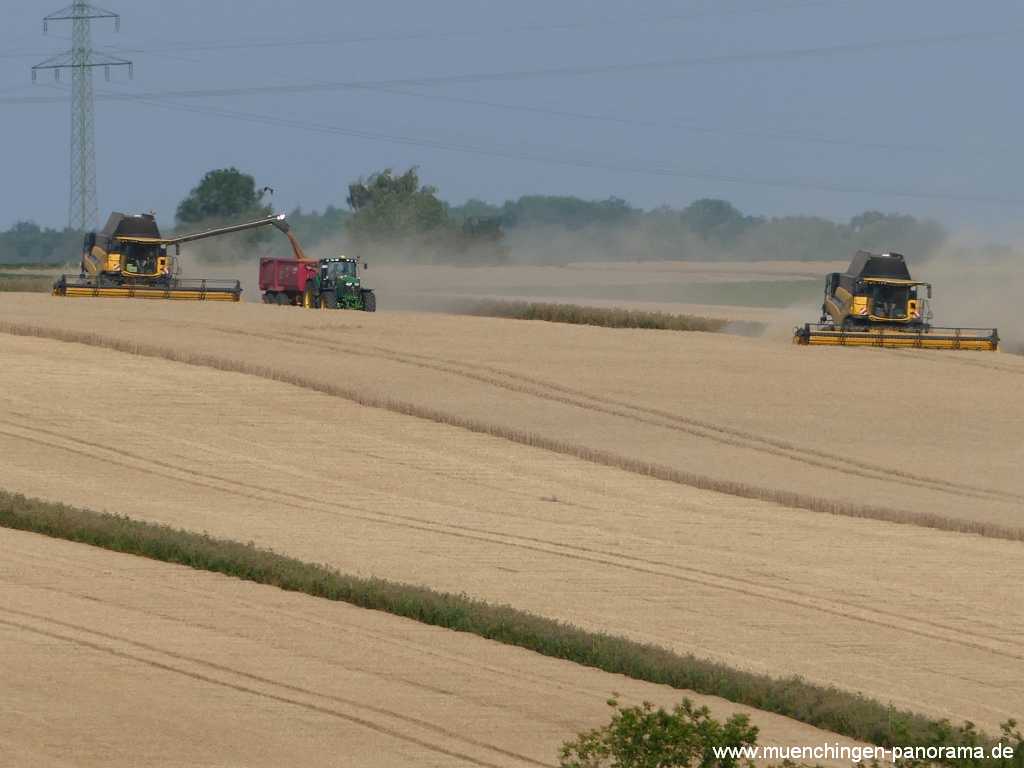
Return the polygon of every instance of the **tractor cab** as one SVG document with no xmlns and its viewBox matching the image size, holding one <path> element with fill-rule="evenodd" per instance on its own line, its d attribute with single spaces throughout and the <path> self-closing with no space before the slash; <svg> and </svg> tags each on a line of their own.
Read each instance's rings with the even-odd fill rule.
<svg viewBox="0 0 1024 768">
<path fill-rule="evenodd" d="M 321 280 L 325 280 L 336 281 L 341 280 L 343 283 L 347 281 L 358 281 L 357 268 L 357 264 L 355 260 L 342 257 L 323 259 L 320 262 L 320 270 Z"/>
<path fill-rule="evenodd" d="M 358 273 L 358 263 L 356 259 L 339 256 L 320 260 L 316 282 L 317 284 L 318 297 L 315 303 L 312 296 L 308 305 L 332 309 L 336 308 L 375 311 L 376 305 L 373 290 L 363 288 Z"/>
<path fill-rule="evenodd" d="M 319 263 L 319 280 L 321 290 L 335 290 L 338 294 L 349 293 L 358 293 L 360 287 L 357 260 L 342 256 L 337 257 L 321 259 Z"/>
</svg>

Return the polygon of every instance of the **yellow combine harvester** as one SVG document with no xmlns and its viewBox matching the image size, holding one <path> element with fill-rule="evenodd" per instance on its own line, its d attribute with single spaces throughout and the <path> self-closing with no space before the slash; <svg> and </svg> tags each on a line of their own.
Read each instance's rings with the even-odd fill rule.
<svg viewBox="0 0 1024 768">
<path fill-rule="evenodd" d="M 845 273 L 831 273 L 827 278 L 820 322 L 796 328 L 793 341 L 802 345 L 867 346 L 882 347 L 996 351 L 999 340 L 997 329 L 935 327 L 930 324 L 931 316 L 928 303 L 932 293 L 930 284 L 912 279 L 903 255 L 896 253 L 875 254 L 859 250 Z"/>
<path fill-rule="evenodd" d="M 111 215 L 102 231 L 87 233 L 83 245 L 80 274 L 76 279 L 63 275 L 54 283 L 52 293 L 57 296 L 223 301 L 239 302 L 242 290 L 239 280 L 180 279 L 176 257 L 182 244 L 202 239 L 271 225 L 288 234 L 288 226 L 282 213 L 246 223 L 217 228 L 172 238 L 162 238 L 153 214 L 127 215 L 115 212 Z M 174 246 L 175 256 L 168 253 L 168 246 Z"/>
</svg>

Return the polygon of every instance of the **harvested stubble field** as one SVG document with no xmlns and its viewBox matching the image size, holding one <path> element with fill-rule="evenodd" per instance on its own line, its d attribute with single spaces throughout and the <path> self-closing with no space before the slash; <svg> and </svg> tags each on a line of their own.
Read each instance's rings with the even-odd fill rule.
<svg viewBox="0 0 1024 768">
<path fill-rule="evenodd" d="M 615 690 L 634 703 L 646 699 L 668 706 L 678 701 L 680 693 L 407 620 L 224 577 L 16 531 L 0 530 L 0 677 L 7 706 L 0 721 L 0 755 L 11 765 L 124 767 L 169 765 L 328 766 L 355 764 L 381 766 L 555 766 L 558 745 L 571 734 L 608 718 L 604 700 Z M 822 743 L 835 737 L 798 723 L 706 697 L 696 697 L 722 717 L 738 710 L 755 716 L 766 743 Z"/>
<path fill-rule="evenodd" d="M 819 296 L 821 277 L 825 270 L 846 268 L 835 263 L 777 262 L 751 263 L 653 262 L 595 263 L 580 262 L 561 266 L 534 266 L 526 265 L 466 267 L 376 266 L 366 275 L 389 299 L 389 307 L 425 310 L 457 308 L 469 299 L 500 299 L 532 302 L 563 303 L 713 317 L 717 319 L 756 322 L 777 322 L 786 329 L 803 320 L 802 313 L 788 313 L 783 309 L 797 303 L 813 308 Z"/>
<path fill-rule="evenodd" d="M 628 401 L 612 368 L 601 396 L 586 401 L 567 384 L 543 390 L 534 383 L 562 372 L 548 361 L 554 344 L 571 362 L 582 342 L 600 361 L 613 346 L 628 354 L 619 331 L 468 318 L 317 313 L 277 308 L 20 299 L 5 321 L 65 335 L 90 313 L 93 328 L 116 327 L 143 352 L 198 349 L 209 365 L 249 367 L 253 376 L 33 337 L 2 335 L 0 385 L 9 402 L 0 426 L 1 482 L 7 489 L 245 540 L 340 569 L 459 592 L 775 675 L 795 673 L 930 714 L 973 720 L 994 731 L 1000 721 L 1024 710 L 1020 542 L 806 511 L 692 487 L 597 463 L 498 436 L 441 423 L 445 412 L 530 429 L 576 430 L 603 450 L 673 438 L 679 467 L 702 457 L 687 435 L 612 412 L 608 400 Z M 1015 402 L 1007 393 L 1023 369 L 1000 357 L 931 359 L 881 353 L 875 359 L 889 366 L 944 367 L 953 378 L 982 377 L 1006 409 Z M 640 332 L 637 343 L 678 371 L 685 352 L 703 354 L 697 335 Z M 727 339 L 716 373 L 745 367 L 749 355 L 779 353 L 762 341 Z M 355 399 L 388 396 L 431 409 L 434 418 L 418 418 L 386 408 L 369 409 L 339 395 L 346 388 Z M 922 489 L 892 480 L 896 502 L 914 503 Z M 713 443 L 720 462 L 736 462 L 748 447 Z M 828 352 L 828 360 L 877 352 L 784 348 L 780 354 Z M 648 387 L 664 398 L 668 383 L 648 365 Z M 587 367 L 576 367 L 577 386 L 596 380 Z M 522 371 L 519 379 L 498 372 L 495 360 Z M 796 486 L 807 469 L 775 478 Z M 535 357 L 514 358 L 532 337 Z M 661 347 L 664 336 L 677 340 L 673 355 Z M 289 373 L 301 387 L 269 380 Z M 947 422 L 950 445 L 964 440 Z M 998 422 L 982 411 L 983 423 L 992 430 Z M 383 352 L 385 341 L 404 350 Z M 749 451 L 760 462 L 772 454 Z"/>
</svg>

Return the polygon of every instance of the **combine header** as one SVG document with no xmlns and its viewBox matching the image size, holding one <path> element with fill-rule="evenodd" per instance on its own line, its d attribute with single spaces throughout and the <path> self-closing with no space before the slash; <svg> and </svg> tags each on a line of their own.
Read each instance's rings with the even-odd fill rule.
<svg viewBox="0 0 1024 768">
<path fill-rule="evenodd" d="M 273 215 L 250 222 L 217 228 L 172 238 L 162 238 L 152 214 L 128 215 L 114 212 L 109 218 L 102 231 L 87 233 L 83 245 L 80 275 L 75 279 L 62 274 L 54 283 L 52 293 L 57 296 L 223 301 L 239 302 L 242 290 L 239 280 L 180 279 L 176 257 L 182 244 L 202 239 L 271 225 L 290 235 L 284 214 Z M 168 253 L 168 246 L 174 246 L 174 256 Z"/>
<path fill-rule="evenodd" d="M 809 323 L 795 329 L 793 342 L 802 345 L 863 346 L 960 350 L 996 351 L 1000 336 L 995 328 L 945 328 L 930 325 L 931 315 L 928 302 L 931 297 L 931 285 L 911 278 L 903 255 L 895 253 L 877 254 L 859 250 L 845 273 L 833 273 L 827 276 L 820 323 Z"/>
</svg>

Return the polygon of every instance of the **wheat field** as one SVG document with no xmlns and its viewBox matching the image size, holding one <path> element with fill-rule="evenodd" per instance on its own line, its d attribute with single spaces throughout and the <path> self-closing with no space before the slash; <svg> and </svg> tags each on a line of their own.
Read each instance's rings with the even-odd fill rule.
<svg viewBox="0 0 1024 768">
<path fill-rule="evenodd" d="M 376 575 L 474 596 L 774 675 L 797 674 L 929 714 L 977 722 L 991 728 L 1024 710 L 1020 541 L 813 511 L 699 487 L 695 478 L 660 479 L 602 453 L 589 461 L 529 439 L 539 429 L 553 441 L 636 457 L 629 449 L 648 446 L 682 471 L 711 451 L 723 485 L 761 472 L 771 488 L 807 492 L 800 479 L 809 471 L 845 476 L 827 465 L 808 470 L 807 454 L 788 448 L 784 460 L 725 429 L 747 433 L 750 424 L 693 427 L 661 374 L 649 369 L 648 393 L 635 398 L 614 368 L 582 365 L 571 371 L 550 362 L 558 350 L 569 360 L 663 350 L 664 335 L 676 340 L 678 357 L 708 354 L 697 334 L 642 333 L 643 351 L 620 331 L 472 318 L 294 311 L 280 308 L 67 301 L 21 296 L 0 305 L 0 320 L 9 331 L 71 337 L 86 330 L 79 343 L 0 333 L 0 386 L 8 404 L 0 422 L 1 483 L 10 490 L 240 539 L 357 574 Z M 1014 483 L 986 497 L 949 470 L 925 482 L 901 468 L 884 480 L 892 509 L 926 509 L 925 500 L 945 497 L 954 520 L 1012 525 Z M 874 359 L 890 366 L 941 366 L 955 380 L 978 378 L 1007 410 L 1017 361 L 1000 356 L 931 358 L 882 352 Z M 764 340 L 728 339 L 712 379 L 745 367 L 751 351 L 773 352 Z M 1012 444 L 1012 417 L 1001 426 L 980 407 L 993 443 Z M 973 425 L 966 419 L 945 424 L 950 446 L 964 444 Z M 806 350 L 783 347 L 783 357 L 824 351 L 864 358 L 878 350 Z M 808 438 L 799 425 L 780 418 L 775 430 L 791 441 Z M 718 391 L 750 409 L 749 391 Z M 702 402 L 700 420 L 728 415 Z M 789 474 L 771 475 L 778 460 L 796 465 Z M 157 356 L 160 351 L 196 363 L 188 366 Z M 757 423 L 767 415 L 746 412 L 734 417 Z M 108 348 L 118 339 L 130 342 L 123 353 Z M 469 429 L 453 417 L 469 413 Z M 680 402 L 699 403 L 691 391 Z"/>
<path fill-rule="evenodd" d="M 630 702 L 649 700 L 668 707 L 679 700 L 680 693 L 407 620 L 209 574 L 16 531 L 0 530 L 0 669 L 5 701 L 17 701 L 0 720 L 0 753 L 9 765 L 70 765 L 101 768 L 174 765 L 325 766 L 349 765 L 519 768 L 556 765 L 557 749 L 566 736 L 607 718 L 606 700 L 614 691 Z M 739 711 L 756 716 L 766 744 L 832 742 L 836 737 L 799 723 L 706 697 L 691 697 L 723 717 Z"/>
<path fill-rule="evenodd" d="M 925 523 L 929 520 L 1024 537 L 1024 479 L 1017 469 L 1024 458 L 1024 403 L 1016 396 L 1024 371 L 1024 358 L 1012 355 L 901 350 L 803 348 L 772 338 L 751 339 L 721 334 L 681 334 L 410 313 L 312 313 L 259 305 L 182 307 L 171 303 L 103 302 L 11 294 L 0 305 L 0 329 L 106 343 L 138 352 L 260 373 L 407 412 L 474 427 L 493 434 L 511 434 L 580 456 L 601 454 L 611 462 L 662 467 L 694 484 L 820 509 Z"/>
</svg>

